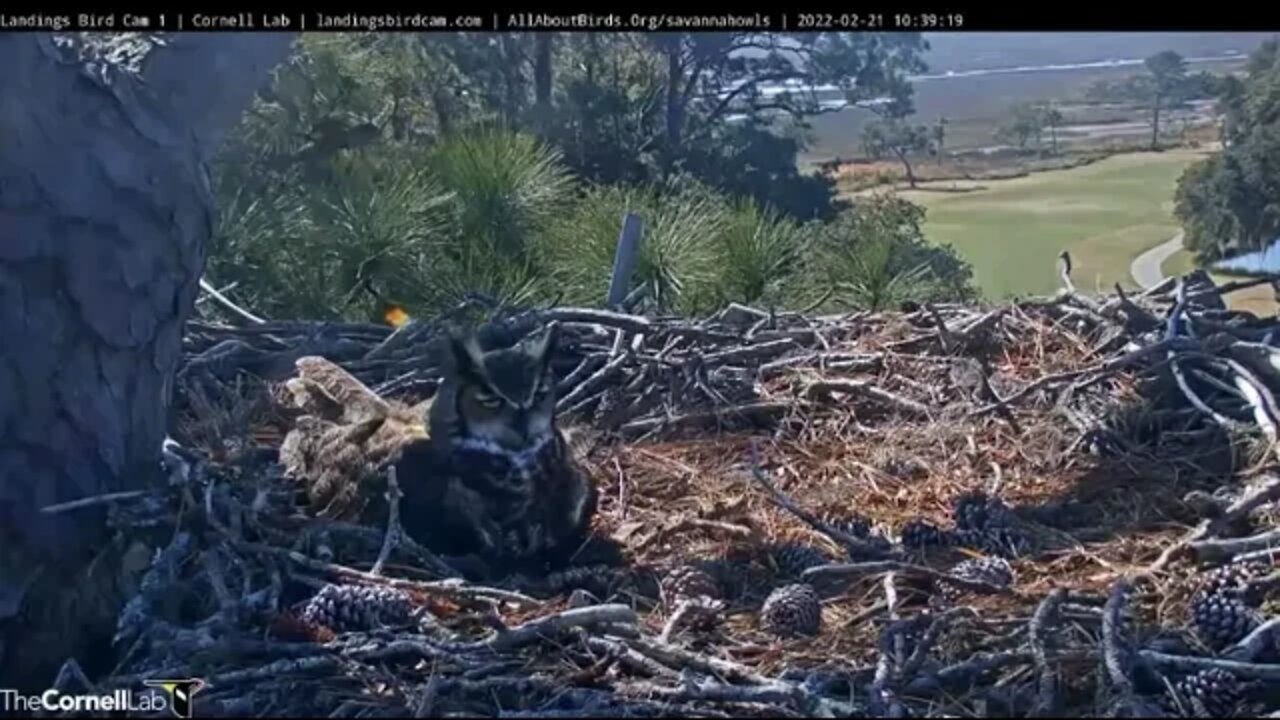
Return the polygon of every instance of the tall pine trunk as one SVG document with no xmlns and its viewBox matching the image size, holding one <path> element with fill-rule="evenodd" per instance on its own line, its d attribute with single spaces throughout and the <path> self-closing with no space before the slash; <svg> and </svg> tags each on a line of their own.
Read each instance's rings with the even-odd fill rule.
<svg viewBox="0 0 1280 720">
<path fill-rule="evenodd" d="M 554 33 L 539 33 L 535 38 L 534 75 L 535 97 L 535 105 L 543 112 L 547 112 L 551 108 L 553 83 Z"/>
<path fill-rule="evenodd" d="M 670 173 L 680 152 L 683 138 L 684 109 L 681 99 L 681 86 L 684 68 L 681 57 L 681 44 L 678 34 L 669 37 L 666 49 L 667 61 L 667 72 L 665 94 L 665 145 L 663 157 L 664 172 Z"/>
<path fill-rule="evenodd" d="M 1161 98 L 1159 94 L 1156 94 L 1153 102 L 1151 146 L 1151 150 L 1158 149 L 1159 126 L 1160 120 Z"/>
<path fill-rule="evenodd" d="M 181 346 L 182 328 L 192 309 L 215 216 L 205 162 L 225 132 L 232 127 L 272 68 L 287 56 L 292 35 L 204 33 L 169 35 L 167 46 L 148 49 L 147 41 L 120 36 L 99 43 L 133 43 L 142 60 L 136 69 L 99 61 L 87 65 L 56 47 L 48 33 L 15 33 L 0 38 L 0 113 L 0 319 L 0 639 L 0 687 L 48 687 L 57 664 L 73 655 L 92 666 L 88 648 L 111 634 L 119 599 L 118 549 L 105 532 L 103 507 L 52 514 L 40 513 L 43 506 L 137 487 L 155 480 Z"/>
<path fill-rule="evenodd" d="M 532 110 L 532 128 L 544 137 L 550 134 L 553 120 L 552 113 L 552 103 L 554 72 L 554 33 L 538 33 L 534 38 L 533 70 L 534 102 Z"/>
</svg>

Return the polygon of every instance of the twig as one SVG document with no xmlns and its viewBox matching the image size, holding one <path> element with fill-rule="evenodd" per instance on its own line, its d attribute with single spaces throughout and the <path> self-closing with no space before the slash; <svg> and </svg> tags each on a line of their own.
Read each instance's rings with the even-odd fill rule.
<svg viewBox="0 0 1280 720">
<path fill-rule="evenodd" d="M 674 678 L 680 675 L 677 671 L 645 655 L 615 639 L 587 635 L 582 638 L 588 646 L 597 652 L 602 652 L 610 656 L 616 656 L 621 664 L 645 674 L 656 677 Z"/>
<path fill-rule="evenodd" d="M 1103 656 L 1109 679 L 1121 698 L 1121 702 L 1131 706 L 1134 695 L 1134 687 L 1126 666 L 1125 656 L 1127 655 L 1121 636 L 1122 616 L 1131 588 L 1130 581 L 1121 579 L 1113 586 L 1104 608 L 1102 631 Z"/>
<path fill-rule="evenodd" d="M 718 675 L 730 681 L 762 685 L 770 684 L 770 680 L 747 667 L 736 663 L 700 654 L 674 646 L 643 638 L 631 638 L 624 641 L 628 647 L 671 668 L 688 668 L 694 671 Z"/>
<path fill-rule="evenodd" d="M 750 446 L 750 465 L 752 477 L 767 491 L 775 503 L 815 529 L 831 538 L 851 551 L 863 555 L 874 557 L 886 555 L 886 550 L 853 536 L 829 525 L 796 504 L 769 481 L 760 465 L 758 446 L 756 439 L 752 438 Z"/>
<path fill-rule="evenodd" d="M 938 329 L 938 337 L 941 348 L 944 353 L 950 353 L 957 345 L 943 318 L 933 303 L 926 303 L 925 306 Z"/>
<path fill-rule="evenodd" d="M 888 687 L 902 659 L 904 643 L 901 630 L 904 624 L 900 619 L 898 608 L 898 599 L 894 572 L 885 574 L 882 583 L 890 622 L 881 635 L 878 657 L 873 678 L 869 701 L 872 715 L 879 717 L 901 717 L 900 704 Z"/>
<path fill-rule="evenodd" d="M 826 380 L 812 383 L 806 390 L 806 395 L 810 397 L 819 397 L 836 393 L 844 393 L 864 397 L 917 417 L 929 417 L 928 409 L 924 405 L 884 390 L 867 381 L 849 380 Z"/>
<path fill-rule="evenodd" d="M 396 466 L 392 465 L 387 468 L 387 482 L 386 497 L 388 504 L 388 517 L 386 531 L 382 547 L 376 560 L 369 572 L 373 576 L 381 575 L 385 564 L 398 543 L 403 533 L 399 518 L 400 512 L 400 504 L 403 494 L 398 485 Z"/>
<path fill-rule="evenodd" d="M 853 577 L 888 572 L 900 572 L 927 578 L 935 582 L 951 584 L 965 590 L 989 594 L 1006 595 L 1016 595 L 1015 591 L 1009 588 L 938 571 L 927 567 L 899 561 L 887 560 L 870 562 L 843 564 L 832 564 L 814 567 L 804 570 L 803 577 L 808 581 L 816 581 L 824 579 Z"/>
<path fill-rule="evenodd" d="M 565 395 L 557 400 L 557 407 L 560 411 L 572 406 L 605 384 L 611 375 L 619 369 L 628 359 L 630 355 L 624 352 L 619 354 L 612 358 L 602 367 L 580 383 Z"/>
<path fill-rule="evenodd" d="M 660 428 L 675 429 L 717 427 L 731 420 L 759 422 L 775 420 L 779 416 L 801 409 L 804 405 L 791 402 L 756 402 L 712 410 L 690 413 L 669 418 L 653 418 L 626 423 L 619 430 L 626 437 L 636 437 Z"/>
<path fill-rule="evenodd" d="M 237 315 L 253 324 L 260 325 L 265 324 L 265 320 L 253 314 L 234 303 L 222 293 L 214 287 L 202 276 L 199 281 L 200 288 L 222 306 Z"/>
<path fill-rule="evenodd" d="M 1252 662 L 1262 654 L 1276 646 L 1276 641 L 1280 636 L 1280 616 L 1262 623 L 1236 644 L 1222 653 L 1223 657 L 1234 661 L 1247 662 Z"/>
<path fill-rule="evenodd" d="M 47 514 L 54 514 L 115 502 L 120 502 L 139 498 L 151 494 L 152 490 L 132 490 L 109 493 L 82 498 L 57 504 L 42 507 L 40 511 Z"/>
<path fill-rule="evenodd" d="M 1178 337 L 1164 340 L 1129 352 L 1119 357 L 1108 360 L 1086 369 L 1061 372 L 1043 376 L 1004 398 L 1003 403 L 1012 405 L 1033 393 L 1051 386 L 1075 380 L 1081 377 L 1107 375 L 1146 361 L 1150 356 L 1160 354 L 1172 349 L 1196 349 L 1200 345 L 1191 339 Z M 993 403 L 969 412 L 967 417 L 975 417 L 999 410 L 999 404 Z"/>
<path fill-rule="evenodd" d="M 934 618 L 917 643 L 915 648 L 903 664 L 898 673 L 898 683 L 909 683 L 922 666 L 943 632 L 950 628 L 957 618 L 977 618 L 977 612 L 971 608 L 959 607 L 950 609 Z"/>
<path fill-rule="evenodd" d="M 374 360 L 390 356 L 393 352 L 413 339 L 423 327 L 419 321 L 411 319 L 391 332 L 387 337 L 364 354 L 362 359 L 367 361 Z"/>
<path fill-rule="evenodd" d="M 1211 561 L 1246 553 L 1274 548 L 1280 548 L 1280 529 L 1275 529 L 1248 537 L 1217 540 L 1213 539 L 1196 541 L 1189 544 L 1191 548 L 1201 560 Z"/>
<path fill-rule="evenodd" d="M 1208 669 L 1220 669 L 1245 679 L 1280 681 L 1280 664 L 1260 664 L 1194 656 L 1177 656 L 1150 650 L 1141 650 L 1138 655 L 1145 661 L 1159 667 L 1169 667 L 1182 672 L 1196 672 Z"/>
<path fill-rule="evenodd" d="M 242 541 L 233 541 L 233 545 L 244 551 L 274 556 L 318 572 L 447 598 L 455 600 L 470 601 L 480 600 L 506 602 L 526 607 L 533 607 L 542 604 L 537 599 L 515 592 L 473 585 L 453 580 L 421 582 L 376 575 L 343 565 L 316 560 L 296 551 L 262 544 Z"/>
<path fill-rule="evenodd" d="M 1039 678 L 1037 703 L 1032 712 L 1033 716 L 1051 717 L 1057 714 L 1056 678 L 1047 660 L 1046 641 L 1046 633 L 1057 620 L 1061 606 L 1068 597 L 1068 590 L 1064 588 L 1056 588 L 1039 605 L 1029 625 L 1029 638 Z"/>
<path fill-rule="evenodd" d="M 1280 478 L 1268 477 L 1264 484 L 1254 488 L 1244 496 L 1234 501 L 1213 519 L 1203 521 L 1179 540 L 1164 550 L 1156 561 L 1146 569 L 1144 575 L 1151 575 L 1160 571 L 1170 562 L 1190 550 L 1194 550 L 1206 560 L 1211 560 L 1234 554 L 1250 552 L 1250 548 L 1238 551 L 1233 543 L 1240 540 L 1227 540 L 1206 546 L 1205 538 L 1221 533 L 1234 524 L 1242 520 L 1259 507 L 1280 498 Z M 1265 540 L 1260 547 L 1266 548 L 1270 546 Z"/>
<path fill-rule="evenodd" d="M 572 628 L 594 625 L 621 624 L 635 624 L 638 620 L 635 610 L 627 606 L 618 604 L 610 604 L 570 609 L 555 614 L 531 620 L 514 628 L 498 632 L 493 639 L 473 646 L 484 647 L 496 651 L 503 651 L 535 642 L 544 637 L 554 636 Z"/>
</svg>

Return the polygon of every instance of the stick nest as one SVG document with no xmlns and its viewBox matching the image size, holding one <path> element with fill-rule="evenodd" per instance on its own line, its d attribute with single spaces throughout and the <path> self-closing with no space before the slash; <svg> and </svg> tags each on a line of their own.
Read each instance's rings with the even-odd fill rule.
<svg viewBox="0 0 1280 720">
<path fill-rule="evenodd" d="M 113 524 L 141 558 L 139 592 L 120 614 L 117 669 L 96 687 L 135 687 L 146 678 L 202 677 L 208 685 L 196 698 L 199 714 L 366 716 L 757 716 L 1192 715 L 1207 702 L 1177 689 L 1210 687 L 1203 673 L 1229 672 L 1244 688 L 1234 711 L 1259 714 L 1280 709 L 1280 644 L 1268 618 L 1275 599 L 1275 453 L 1280 352 L 1270 347 L 1275 322 L 1221 309 L 1216 290 L 1177 285 L 1138 296 L 1087 298 L 1073 293 L 993 307 L 933 306 L 911 311 L 812 317 L 733 306 L 706 320 L 661 319 L 574 308 L 490 311 L 487 341 L 511 341 L 544 321 L 561 322 L 559 407 L 603 495 L 593 540 L 620 548 L 623 563 L 579 565 L 547 576 L 464 581 L 455 566 L 395 530 L 308 517 L 276 464 L 275 451 L 293 419 L 273 395 L 299 356 L 320 354 L 340 364 L 384 397 L 420 403 L 436 388 L 442 319 L 399 327 L 273 321 L 243 327 L 192 321 L 178 385 L 179 420 L 165 454 L 171 484 L 159 490 L 108 499 Z M 1227 647 L 1208 648 L 1196 631 L 1190 607 L 1207 571 L 1244 557 L 1263 569 L 1250 575 L 1253 629 Z M 760 618 L 765 598 L 786 586 L 787 613 L 807 620 L 813 589 L 822 615 L 817 632 L 774 634 Z M 901 542 L 911 525 L 934 527 L 930 543 Z"/>
</svg>

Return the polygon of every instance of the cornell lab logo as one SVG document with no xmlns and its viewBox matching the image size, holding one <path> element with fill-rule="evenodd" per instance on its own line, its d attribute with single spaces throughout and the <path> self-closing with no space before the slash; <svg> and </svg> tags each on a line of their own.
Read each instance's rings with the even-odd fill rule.
<svg viewBox="0 0 1280 720">
<path fill-rule="evenodd" d="M 150 680 L 144 682 L 145 686 L 163 689 L 170 698 L 169 707 L 175 717 L 182 718 L 193 718 L 193 699 L 196 694 L 205 687 L 205 682 L 198 678 L 180 679 Z"/>
</svg>

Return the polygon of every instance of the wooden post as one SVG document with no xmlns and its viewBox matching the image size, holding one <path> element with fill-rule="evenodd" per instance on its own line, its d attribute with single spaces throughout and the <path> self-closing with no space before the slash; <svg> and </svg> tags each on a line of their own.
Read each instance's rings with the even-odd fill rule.
<svg viewBox="0 0 1280 720">
<path fill-rule="evenodd" d="M 642 235 L 642 219 L 638 214 L 628 212 L 624 216 L 618 241 L 613 270 L 606 301 L 606 307 L 613 308 L 618 306 L 626 297 Z"/>
</svg>

